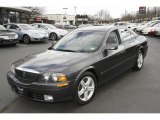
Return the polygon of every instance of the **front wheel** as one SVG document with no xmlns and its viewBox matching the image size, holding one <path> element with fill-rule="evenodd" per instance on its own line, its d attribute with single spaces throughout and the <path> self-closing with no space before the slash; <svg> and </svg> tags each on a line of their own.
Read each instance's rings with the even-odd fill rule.
<svg viewBox="0 0 160 120">
<path fill-rule="evenodd" d="M 95 94 L 97 84 L 96 83 L 96 79 L 94 75 L 95 74 L 93 74 L 89 72 L 86 72 L 82 74 L 76 84 L 75 88 L 74 101 L 79 104 L 83 105 L 89 103 L 93 98 Z"/>
<path fill-rule="evenodd" d="M 24 40 L 22 41 L 26 44 L 29 44 L 30 42 L 30 37 L 28 35 L 24 35 L 22 39 Z"/>
<path fill-rule="evenodd" d="M 138 71 L 139 70 L 143 67 L 144 59 L 142 51 L 141 50 L 138 52 L 138 56 L 134 67 L 133 68 L 133 69 Z"/>
</svg>

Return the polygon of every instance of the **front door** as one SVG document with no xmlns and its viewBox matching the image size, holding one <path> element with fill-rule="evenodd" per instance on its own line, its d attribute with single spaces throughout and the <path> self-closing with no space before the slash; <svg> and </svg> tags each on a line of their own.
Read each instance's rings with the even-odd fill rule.
<svg viewBox="0 0 160 120">
<path fill-rule="evenodd" d="M 117 30 L 110 32 L 110 33 L 106 41 L 106 49 L 103 52 L 102 50 L 103 57 L 100 63 L 100 67 L 101 73 L 100 73 L 102 77 L 102 82 L 105 82 L 111 79 L 119 74 L 123 71 L 124 71 L 123 68 L 124 63 L 126 54 L 125 50 L 125 46 L 122 44 L 120 44 L 120 37 L 118 35 L 118 30 Z M 107 46 L 117 46 L 117 49 L 111 49 L 106 50 L 108 47 Z"/>
</svg>

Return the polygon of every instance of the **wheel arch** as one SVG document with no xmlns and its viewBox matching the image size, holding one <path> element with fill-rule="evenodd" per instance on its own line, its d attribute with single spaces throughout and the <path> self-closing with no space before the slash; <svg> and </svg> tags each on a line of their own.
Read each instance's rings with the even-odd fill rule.
<svg viewBox="0 0 160 120">
<path fill-rule="evenodd" d="M 25 33 L 25 34 L 22 35 L 22 40 L 23 38 L 23 37 L 27 35 L 30 39 L 30 36 L 29 35 Z"/>
<path fill-rule="evenodd" d="M 144 51 L 145 53 L 144 48 L 145 47 L 141 46 L 139 47 L 139 51 L 137 52 L 142 51 L 143 56 L 144 55 Z"/>
<path fill-rule="evenodd" d="M 58 36 L 58 35 L 55 31 L 51 31 L 53 32 L 50 32 L 49 37 L 50 39 L 51 34 L 56 34 L 57 38 Z"/>
<path fill-rule="evenodd" d="M 81 70 L 77 76 L 76 78 L 76 82 L 80 76 L 85 72 L 89 72 L 93 73 L 96 78 L 96 82 L 98 83 L 99 77 L 97 76 L 99 76 L 97 72 L 98 71 L 96 71 L 94 66 L 91 66 L 87 67 Z"/>
</svg>

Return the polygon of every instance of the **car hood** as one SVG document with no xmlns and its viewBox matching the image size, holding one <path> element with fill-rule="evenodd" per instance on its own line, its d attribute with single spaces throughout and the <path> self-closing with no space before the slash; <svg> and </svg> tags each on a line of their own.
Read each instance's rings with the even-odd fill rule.
<svg viewBox="0 0 160 120">
<path fill-rule="evenodd" d="M 6 30 L 0 30 L 0 36 L 7 35 L 17 35 L 15 34 L 17 33 L 13 32 Z"/>
<path fill-rule="evenodd" d="M 54 71 L 59 72 L 63 71 L 63 70 L 71 65 L 80 61 L 86 58 L 91 54 L 89 53 L 82 53 L 68 52 L 56 51 L 52 50 L 48 50 L 40 53 L 33 54 L 29 56 L 25 57 L 25 58 L 20 60 L 15 63 L 16 68 L 28 69 L 33 70 L 40 72 L 51 72 L 49 71 L 56 72 Z"/>
</svg>

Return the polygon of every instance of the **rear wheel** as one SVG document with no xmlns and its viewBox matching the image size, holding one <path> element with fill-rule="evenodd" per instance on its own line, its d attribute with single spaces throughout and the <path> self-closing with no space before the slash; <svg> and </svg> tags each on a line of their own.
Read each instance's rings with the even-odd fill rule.
<svg viewBox="0 0 160 120">
<path fill-rule="evenodd" d="M 57 34 L 55 33 L 51 33 L 50 35 L 50 39 L 53 40 L 57 40 Z"/>
<path fill-rule="evenodd" d="M 96 79 L 94 75 L 95 74 L 93 74 L 89 72 L 86 72 L 82 74 L 77 82 L 75 87 L 74 100 L 76 103 L 83 105 L 89 103 L 93 98 L 95 94 L 97 84 L 96 83 Z"/>
<path fill-rule="evenodd" d="M 140 50 L 138 53 L 137 59 L 134 67 L 133 68 L 133 69 L 138 71 L 139 70 L 143 67 L 144 59 L 143 52 Z"/>
<path fill-rule="evenodd" d="M 26 44 L 29 44 L 30 42 L 30 37 L 28 35 L 24 35 L 22 39 L 24 40 L 22 41 Z"/>
</svg>

